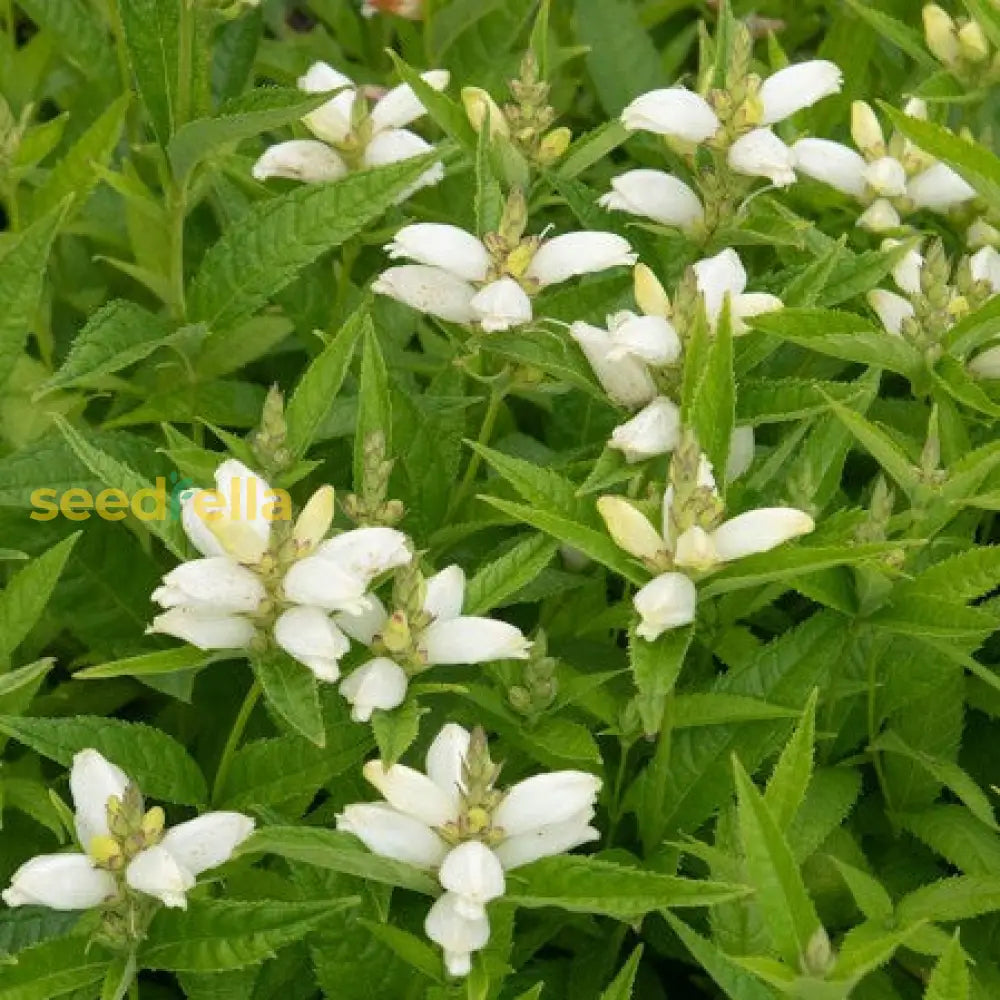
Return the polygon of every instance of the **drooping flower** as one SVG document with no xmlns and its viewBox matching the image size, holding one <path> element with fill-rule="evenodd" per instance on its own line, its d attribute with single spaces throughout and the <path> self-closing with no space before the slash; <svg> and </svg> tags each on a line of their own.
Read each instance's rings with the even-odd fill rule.
<svg viewBox="0 0 1000 1000">
<path fill-rule="evenodd" d="M 308 182 L 333 181 L 351 172 L 413 158 L 433 149 L 426 141 L 405 127 L 425 114 L 426 110 L 409 85 L 403 84 L 388 91 L 369 108 L 362 93 L 348 77 L 323 62 L 316 62 L 298 81 L 298 88 L 307 93 L 338 92 L 327 102 L 304 117 L 303 122 L 316 138 L 290 140 L 268 148 L 253 167 L 253 175 L 259 182 L 275 176 Z M 444 176 L 444 166 L 435 163 L 399 200 L 404 199 L 421 187 L 438 183 Z M 444 90 L 449 80 L 449 72 L 442 70 L 433 70 L 422 74 L 422 79 L 435 90 Z"/>
<path fill-rule="evenodd" d="M 39 905 L 58 910 L 91 909 L 120 899 L 126 887 L 160 900 L 166 907 L 186 907 L 186 893 L 194 887 L 198 874 L 223 864 L 254 829 L 254 819 L 236 812 L 211 812 L 165 830 L 163 811 L 158 807 L 145 811 L 141 794 L 124 773 L 94 749 L 86 749 L 74 755 L 69 784 L 74 803 L 77 840 L 84 852 L 36 856 L 23 864 L 14 874 L 2 897 L 7 906 Z"/>
<path fill-rule="evenodd" d="M 533 318 L 532 298 L 545 288 L 577 276 L 633 264 L 636 259 L 628 242 L 616 234 L 601 232 L 573 232 L 550 238 L 524 236 L 523 197 L 511 196 L 517 207 L 509 206 L 500 232 L 481 239 L 455 226 L 435 223 L 419 223 L 402 228 L 386 248 L 392 259 L 404 258 L 416 263 L 387 268 L 373 284 L 373 290 L 421 311 L 448 321 L 477 327 L 484 332 L 502 331 L 531 322 Z"/>
<path fill-rule="evenodd" d="M 190 490 L 182 499 L 182 523 L 189 540 L 204 557 L 183 563 L 167 574 L 151 598 L 164 609 L 146 631 L 174 636 L 203 649 L 251 649 L 271 636 L 277 645 L 327 683 L 339 679 L 339 661 L 349 649 L 349 640 L 330 616 L 335 611 L 361 611 L 366 605 L 366 595 L 375 578 L 413 558 L 405 534 L 387 527 L 358 528 L 324 541 L 334 516 L 333 488 L 321 487 L 303 509 L 292 530 L 290 541 L 273 529 L 274 522 L 291 519 L 291 500 L 241 463 L 232 459 L 224 461 L 215 472 L 216 490 Z"/>
<path fill-rule="evenodd" d="M 595 775 L 579 771 L 560 771 L 527 778 L 503 792 L 494 786 L 500 770 L 490 759 L 485 736 L 480 729 L 472 733 L 457 725 L 447 724 L 432 742 L 426 757 L 426 774 L 397 763 L 387 768 L 379 761 L 370 761 L 364 768 L 365 777 L 383 795 L 385 802 L 348 805 L 337 818 L 337 829 L 355 835 L 374 853 L 436 872 L 444 893 L 432 906 L 424 925 L 428 937 L 443 948 L 447 970 L 456 977 L 469 974 L 472 954 L 486 946 L 490 931 L 486 906 L 505 893 L 505 872 L 546 856 L 563 853 L 598 838 L 598 832 L 590 824 L 601 783 Z"/>
<path fill-rule="evenodd" d="M 691 234 L 697 234 L 704 222 L 704 208 L 699 197 L 687 184 L 665 171 L 649 169 L 635 169 L 619 175 L 612 180 L 612 191 L 599 198 L 599 205 L 609 210 L 615 210 L 650 219 L 662 225 L 675 227 Z"/>
<path fill-rule="evenodd" d="M 943 214 L 974 197 L 976 191 L 949 167 L 923 152 L 899 133 L 894 133 L 887 142 L 874 110 L 865 101 L 855 101 L 852 107 L 851 133 L 858 151 L 831 140 L 809 138 L 798 140 L 792 147 L 797 172 L 835 188 L 866 207 L 857 224 L 874 232 L 884 232 L 899 227 L 902 215 L 925 209 Z M 927 118 L 926 104 L 914 99 L 903 110 L 910 118 Z"/>
<path fill-rule="evenodd" d="M 352 715 L 356 721 L 368 721 L 374 709 L 389 710 L 404 702 L 409 676 L 435 665 L 473 664 L 505 659 L 526 659 L 531 645 L 518 628 L 505 622 L 485 617 L 461 615 L 465 591 L 465 574 L 459 566 L 452 565 L 424 581 L 399 588 L 412 602 L 423 590 L 423 597 L 418 606 L 396 608 L 391 614 L 377 597 L 370 595 L 361 613 L 343 612 L 335 616 L 335 620 L 344 632 L 359 643 L 369 646 L 377 655 L 355 670 L 341 683 L 340 691 L 353 706 Z"/>
<path fill-rule="evenodd" d="M 749 329 L 745 320 L 754 316 L 783 309 L 783 302 L 774 295 L 763 293 L 749 293 L 745 291 L 749 278 L 737 252 L 730 247 L 713 257 L 701 260 L 693 265 L 698 289 L 703 298 L 709 322 L 713 328 L 717 325 L 727 298 L 730 304 L 730 314 L 734 335 L 744 335 Z"/>
<path fill-rule="evenodd" d="M 643 562 L 657 576 L 633 597 L 633 606 L 641 618 L 636 633 L 651 642 L 667 630 L 689 624 L 695 620 L 697 597 L 695 584 L 691 577 L 705 575 L 736 559 L 768 551 L 789 540 L 814 530 L 813 518 L 801 510 L 782 507 L 752 510 L 728 519 L 706 456 L 698 454 L 689 437 L 685 437 L 675 452 L 671 470 L 671 482 L 664 494 L 660 527 L 655 527 L 643 512 L 624 498 L 606 495 L 597 502 L 598 510 L 617 546 Z"/>
</svg>

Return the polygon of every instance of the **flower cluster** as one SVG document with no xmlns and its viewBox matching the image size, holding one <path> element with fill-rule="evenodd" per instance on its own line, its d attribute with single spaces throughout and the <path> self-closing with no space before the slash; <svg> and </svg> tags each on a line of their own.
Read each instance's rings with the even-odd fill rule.
<svg viewBox="0 0 1000 1000">
<path fill-rule="evenodd" d="M 255 164 L 253 174 L 258 181 L 279 177 L 308 182 L 332 181 L 354 171 L 406 160 L 427 152 L 432 148 L 426 141 L 406 127 L 427 112 L 408 84 L 402 84 L 383 94 L 373 103 L 350 79 L 326 63 L 316 62 L 298 82 L 299 88 L 309 94 L 336 92 L 330 100 L 305 116 L 303 123 L 316 138 L 289 140 L 268 148 Z M 399 200 L 404 199 L 421 187 L 437 184 L 444 176 L 444 166 L 435 163 Z M 442 90 L 448 84 L 449 74 L 441 69 L 423 73 L 422 78 L 431 88 Z"/>
<path fill-rule="evenodd" d="M 78 910 L 106 907 L 112 911 L 127 905 L 130 892 L 160 900 L 167 907 L 186 908 L 188 892 L 195 886 L 197 876 L 224 863 L 255 828 L 253 819 L 237 812 L 211 812 L 165 830 L 163 809 L 154 807 L 146 812 L 141 793 L 128 777 L 95 749 L 86 749 L 74 755 L 70 777 L 70 788 L 74 804 L 76 838 L 82 852 L 35 856 L 17 869 L 2 897 L 7 906 L 39 905 L 58 910 Z"/>
<path fill-rule="evenodd" d="M 382 795 L 385 802 L 348 804 L 337 818 L 337 828 L 356 836 L 374 853 L 434 871 L 445 893 L 432 905 L 425 922 L 427 936 L 442 947 L 449 972 L 458 977 L 469 973 L 472 954 L 486 946 L 491 931 L 485 906 L 505 894 L 505 872 L 547 856 L 563 853 L 599 838 L 598 831 L 590 825 L 601 783 L 595 775 L 579 771 L 561 771 L 530 777 L 501 792 L 495 785 L 501 769 L 491 761 L 483 730 L 469 731 L 451 722 L 437 734 L 426 755 L 426 774 L 397 763 L 386 768 L 380 760 L 369 761 L 363 775 Z"/>
</svg>

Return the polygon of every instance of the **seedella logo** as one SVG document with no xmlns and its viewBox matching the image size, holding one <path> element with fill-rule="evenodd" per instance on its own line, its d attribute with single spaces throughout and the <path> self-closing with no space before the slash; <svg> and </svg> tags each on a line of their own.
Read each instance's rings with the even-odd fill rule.
<svg viewBox="0 0 1000 1000">
<path fill-rule="evenodd" d="M 74 487 L 61 492 L 53 488 L 38 488 L 31 495 L 31 520 L 49 521 L 61 516 L 72 521 L 84 521 L 95 515 L 106 521 L 122 521 L 130 514 L 140 521 L 180 520 L 185 502 L 190 502 L 197 516 L 206 522 L 219 519 L 240 520 L 248 517 L 247 511 L 268 521 L 290 520 L 292 512 L 291 497 L 285 490 L 264 488 L 256 478 L 250 478 L 245 483 L 237 479 L 231 481 L 225 493 L 215 489 L 197 489 L 189 478 L 173 473 L 169 478 L 157 477 L 153 485 L 139 490 L 130 495 L 125 490 L 117 488 L 104 489 L 95 495 L 85 488 Z"/>
</svg>

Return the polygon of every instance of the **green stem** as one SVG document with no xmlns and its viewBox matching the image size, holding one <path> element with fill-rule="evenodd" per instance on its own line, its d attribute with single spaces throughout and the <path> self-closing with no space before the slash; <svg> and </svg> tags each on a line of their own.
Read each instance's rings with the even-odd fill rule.
<svg viewBox="0 0 1000 1000">
<path fill-rule="evenodd" d="M 185 185 L 174 182 L 169 193 L 170 241 L 170 267 L 171 309 L 177 321 L 182 322 L 186 319 L 186 302 L 184 272 L 184 232 L 187 204 Z"/>
<path fill-rule="evenodd" d="M 177 102 L 175 111 L 174 132 L 191 118 L 194 30 L 195 25 L 193 6 L 194 0 L 179 0 L 178 49 L 178 83 Z"/>
<path fill-rule="evenodd" d="M 482 461 L 479 452 L 474 452 L 467 466 L 462 480 L 448 508 L 446 520 L 459 511 L 466 501 L 472 489 Z M 493 385 L 491 389 L 486 411 L 476 442 L 481 445 L 487 445 L 492 435 L 506 391 Z"/>
<path fill-rule="evenodd" d="M 223 788 L 232 763 L 233 756 L 241 740 L 250 717 L 262 693 L 262 687 L 260 681 L 255 678 L 240 708 L 226 742 L 216 773 L 211 802 L 216 803 Z"/>
</svg>

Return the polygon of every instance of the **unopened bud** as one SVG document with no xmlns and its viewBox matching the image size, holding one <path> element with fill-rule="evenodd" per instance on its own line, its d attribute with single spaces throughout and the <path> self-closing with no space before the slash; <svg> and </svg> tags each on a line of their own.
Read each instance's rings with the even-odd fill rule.
<svg viewBox="0 0 1000 1000">
<path fill-rule="evenodd" d="M 476 87 L 464 87 L 461 93 L 463 103 L 469 122 L 477 133 L 481 132 L 488 118 L 491 138 L 498 135 L 509 136 L 509 126 L 502 110 L 487 91 Z"/>
<path fill-rule="evenodd" d="M 389 618 L 380 635 L 381 641 L 388 651 L 395 653 L 404 652 L 412 646 L 412 637 L 407 617 L 405 613 L 396 610 Z"/>
<path fill-rule="evenodd" d="M 500 226 L 500 236 L 510 246 L 516 246 L 521 240 L 527 226 L 528 217 L 527 204 L 523 191 L 519 188 L 514 188 L 510 193 L 505 203 Z"/>
<path fill-rule="evenodd" d="M 966 242 L 971 249 L 977 250 L 987 246 L 997 246 L 1000 242 L 1000 230 L 990 224 L 984 218 L 979 218 L 969 226 L 966 235 Z"/>
<path fill-rule="evenodd" d="M 811 937 L 802 960 L 803 972 L 811 976 L 824 979 L 833 967 L 835 959 L 829 938 L 825 930 L 821 925 Z"/>
<path fill-rule="evenodd" d="M 649 267 L 641 263 L 636 265 L 633 272 L 634 294 L 638 307 L 644 315 L 664 318 L 668 318 L 671 313 L 671 306 L 669 298 L 663 286 Z"/>
<path fill-rule="evenodd" d="M 546 134 L 539 145 L 538 154 L 538 159 L 541 164 L 548 165 L 556 162 L 564 155 L 572 140 L 572 133 L 570 129 L 565 127 L 560 127 Z"/>
<path fill-rule="evenodd" d="M 141 832 L 147 845 L 156 844 L 162 836 L 165 823 L 165 815 L 162 807 L 156 806 L 146 812 L 141 823 Z"/>
<path fill-rule="evenodd" d="M 886 150 L 884 136 L 878 119 L 872 107 L 865 101 L 857 100 L 852 103 L 851 112 L 851 134 L 854 142 L 858 149 L 870 158 L 877 159 L 886 155 Z"/>
<path fill-rule="evenodd" d="M 87 846 L 87 852 L 97 866 L 108 869 L 120 868 L 124 862 L 124 855 L 119 843 L 114 837 L 107 835 L 100 835 L 93 838 Z"/>
<path fill-rule="evenodd" d="M 965 24 L 958 32 L 958 38 L 962 56 L 967 62 L 975 64 L 984 62 L 989 58 L 990 48 L 988 40 L 980 24 L 973 20 Z"/>
<path fill-rule="evenodd" d="M 923 9 L 923 21 L 926 43 L 931 52 L 946 66 L 951 66 L 958 62 L 962 54 L 955 23 L 949 14 L 937 4 L 928 4 Z"/>
<path fill-rule="evenodd" d="M 294 540 L 302 553 L 311 551 L 325 537 L 331 526 L 335 511 L 335 491 L 331 485 L 323 485 L 315 492 L 306 504 L 295 524 L 293 531 Z"/>
</svg>

